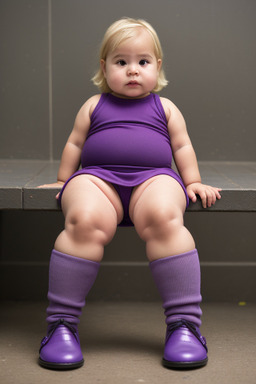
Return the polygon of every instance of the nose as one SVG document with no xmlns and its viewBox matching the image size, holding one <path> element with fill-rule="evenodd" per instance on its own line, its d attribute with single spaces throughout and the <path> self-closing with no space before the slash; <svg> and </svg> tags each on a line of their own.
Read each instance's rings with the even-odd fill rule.
<svg viewBox="0 0 256 384">
<path fill-rule="evenodd" d="M 139 73 L 138 67 L 135 65 L 131 65 L 128 67 L 128 71 L 127 71 L 129 76 L 134 75 L 138 75 Z"/>
</svg>

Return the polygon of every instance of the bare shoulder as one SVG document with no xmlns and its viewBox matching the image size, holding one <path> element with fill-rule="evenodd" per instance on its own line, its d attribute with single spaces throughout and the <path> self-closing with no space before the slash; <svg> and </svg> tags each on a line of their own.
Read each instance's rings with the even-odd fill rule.
<svg viewBox="0 0 256 384">
<path fill-rule="evenodd" d="M 89 118 L 90 118 L 92 114 L 100 99 L 101 95 L 102 94 L 96 94 L 88 99 L 82 106 L 79 111 L 78 114 L 83 115 L 85 114 L 89 116 Z"/>
<path fill-rule="evenodd" d="M 91 97 L 81 106 L 81 107 L 76 116 L 74 125 L 74 129 L 75 131 L 79 131 L 83 134 L 89 130 L 90 125 L 91 121 L 90 122 L 91 115 L 97 104 L 99 100 L 101 95 L 96 95 Z"/>
<path fill-rule="evenodd" d="M 168 122 L 172 121 L 170 120 L 180 119 L 184 119 L 181 112 L 177 106 L 170 100 L 166 98 L 162 97 L 160 97 L 161 102 L 166 115 L 167 121 Z"/>
</svg>

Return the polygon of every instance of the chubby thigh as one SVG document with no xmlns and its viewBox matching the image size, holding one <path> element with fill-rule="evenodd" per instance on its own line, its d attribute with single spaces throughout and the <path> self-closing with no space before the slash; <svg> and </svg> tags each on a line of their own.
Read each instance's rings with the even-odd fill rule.
<svg viewBox="0 0 256 384">
<path fill-rule="evenodd" d="M 183 189 L 179 183 L 172 177 L 165 175 L 158 175 L 148 180 L 135 188 L 131 197 L 129 210 L 131 219 L 139 236 L 147 243 L 147 255 L 150 261 L 156 259 L 173 255 L 189 251 L 195 248 L 194 241 L 190 233 L 184 226 L 183 216 L 186 208 L 186 197 Z"/>
<path fill-rule="evenodd" d="M 121 222 L 123 215 L 122 204 L 116 189 L 109 183 L 95 176 L 87 174 L 83 174 L 75 177 L 69 181 L 63 193 L 62 200 L 62 210 L 65 216 L 70 209 L 74 206 L 79 206 L 81 210 L 85 207 L 98 213 L 104 214 L 104 210 L 112 211 L 114 216 L 116 216 L 117 223 Z"/>
<path fill-rule="evenodd" d="M 123 217 L 123 210 L 121 201 L 114 187 L 110 184 L 93 175 L 79 175 L 70 180 L 66 186 L 62 196 L 62 210 L 65 217 L 65 230 L 60 234 L 55 243 L 55 249 L 61 252 L 73 255 L 73 256 L 82 257 L 97 261 L 100 261 L 103 255 L 103 247 L 111 241 L 116 231 L 116 227 L 121 221 Z"/>
<path fill-rule="evenodd" d="M 150 207 L 154 211 L 160 208 L 159 205 L 165 209 L 163 210 L 167 210 L 172 207 L 172 209 L 177 208 L 177 210 L 184 214 L 186 207 L 186 197 L 183 189 L 179 183 L 173 178 L 167 175 L 157 175 L 147 180 L 134 189 L 132 194 L 130 203 L 129 212 L 130 216 L 133 221 L 140 221 L 140 215 L 142 211 L 148 212 Z"/>
</svg>

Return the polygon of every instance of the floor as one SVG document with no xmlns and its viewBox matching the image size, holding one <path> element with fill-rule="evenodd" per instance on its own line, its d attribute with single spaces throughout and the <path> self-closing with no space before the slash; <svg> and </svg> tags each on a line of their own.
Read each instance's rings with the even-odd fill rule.
<svg viewBox="0 0 256 384">
<path fill-rule="evenodd" d="M 79 369 L 65 372 L 57 372 L 44 369 L 38 366 L 37 361 L 39 343 L 45 332 L 44 314 L 46 303 L 18 302 L 1 302 L 0 329 L 1 334 L 0 353 L 0 382 L 4 384 L 38 384 L 42 383 L 66 384 L 95 383 L 114 384 L 118 383 L 125 384 L 135 383 L 166 384 L 199 383 L 208 384 L 256 384 L 256 304 L 244 303 L 207 303 L 202 306 L 203 312 L 203 320 L 202 333 L 206 336 L 209 348 L 209 361 L 207 366 L 198 370 L 180 371 L 170 370 L 162 367 L 161 359 L 165 329 L 164 319 L 160 303 L 116 302 L 89 302 L 83 313 L 79 329 L 82 347 L 85 358 L 85 366 Z"/>
</svg>

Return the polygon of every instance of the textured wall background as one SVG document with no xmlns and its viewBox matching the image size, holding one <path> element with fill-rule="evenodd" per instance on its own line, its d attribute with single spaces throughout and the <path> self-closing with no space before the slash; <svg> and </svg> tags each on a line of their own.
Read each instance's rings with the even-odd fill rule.
<svg viewBox="0 0 256 384">
<path fill-rule="evenodd" d="M 255 132 L 256 83 L 255 79 L 256 57 L 256 1 L 249 0 L 132 0 L 128 2 L 95 0 L 0 0 L 0 66 L 1 80 L 0 103 L 1 107 L 0 122 L 1 135 L 0 146 L 0 158 L 59 159 L 64 145 L 72 127 L 76 113 L 85 100 L 98 91 L 90 81 L 98 62 L 98 48 L 106 28 L 114 21 L 122 16 L 141 17 L 149 21 L 156 29 L 162 43 L 165 56 L 164 65 L 170 84 L 161 94 L 171 99 L 179 106 L 187 121 L 190 134 L 198 156 L 199 160 L 234 160 L 255 161 Z"/>
</svg>

